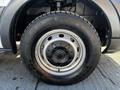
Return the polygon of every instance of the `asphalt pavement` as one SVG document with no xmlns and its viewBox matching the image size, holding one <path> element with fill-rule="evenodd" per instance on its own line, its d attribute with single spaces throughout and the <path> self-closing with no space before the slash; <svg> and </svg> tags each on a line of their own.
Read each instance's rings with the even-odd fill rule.
<svg viewBox="0 0 120 90">
<path fill-rule="evenodd" d="M 106 55 L 102 55 L 99 63 L 97 68 L 96 69 L 88 78 L 83 81 L 79 83 L 74 85 L 64 86 L 48 85 L 42 82 L 43 81 L 38 81 L 26 68 L 23 63 L 20 57 L 20 55 L 14 55 L 10 53 L 4 53 L 0 54 L 0 90 L 120 90 L 120 52 L 115 52 L 117 53 L 109 53 Z"/>
</svg>

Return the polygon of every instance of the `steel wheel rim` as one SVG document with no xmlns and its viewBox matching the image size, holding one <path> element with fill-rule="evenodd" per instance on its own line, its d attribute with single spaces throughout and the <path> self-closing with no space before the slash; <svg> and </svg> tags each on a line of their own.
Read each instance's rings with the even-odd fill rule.
<svg viewBox="0 0 120 90">
<path fill-rule="evenodd" d="M 83 64 L 85 60 L 86 54 L 86 49 L 84 43 L 80 37 L 74 33 L 68 30 L 62 29 L 55 29 L 57 30 L 53 30 L 48 32 L 41 37 L 38 41 L 35 47 L 35 57 L 38 64 L 42 70 L 43 70 L 52 75 L 59 76 L 64 76 L 69 75 L 73 73 L 82 67 Z M 60 67 L 61 66 L 56 66 L 52 64 L 49 62 L 47 57 L 46 52 L 49 46 L 53 44 L 53 43 L 57 43 L 58 42 L 66 42 L 64 43 L 69 44 L 72 49 L 74 53 L 74 57 L 70 63 L 68 65 Z M 60 33 L 62 35 L 64 35 L 64 37 L 60 37 Z M 52 37 L 52 39 L 50 40 L 47 39 L 50 37 Z M 72 38 L 74 41 L 74 42 L 71 40 Z M 78 50 L 79 47 L 79 52 Z"/>
</svg>

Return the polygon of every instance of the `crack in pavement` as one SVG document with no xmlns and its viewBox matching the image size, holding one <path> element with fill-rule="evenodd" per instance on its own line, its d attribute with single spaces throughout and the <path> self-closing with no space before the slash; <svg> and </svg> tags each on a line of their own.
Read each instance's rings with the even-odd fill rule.
<svg viewBox="0 0 120 90">
<path fill-rule="evenodd" d="M 100 73 L 103 77 L 107 79 L 114 85 L 116 85 L 116 83 L 110 78 L 105 75 L 104 74 L 99 67 L 97 67 Z"/>
<path fill-rule="evenodd" d="M 39 82 L 41 81 L 37 80 L 35 87 L 35 89 L 33 90 L 37 90 Z"/>
</svg>

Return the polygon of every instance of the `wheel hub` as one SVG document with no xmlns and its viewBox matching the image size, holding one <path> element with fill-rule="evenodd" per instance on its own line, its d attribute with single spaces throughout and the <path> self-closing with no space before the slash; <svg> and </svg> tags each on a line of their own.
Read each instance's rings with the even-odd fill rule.
<svg viewBox="0 0 120 90">
<path fill-rule="evenodd" d="M 60 41 L 56 41 L 58 42 L 55 42 L 48 46 L 46 54 L 48 61 L 52 64 L 56 66 L 65 66 L 69 64 L 72 60 L 74 58 L 74 54 L 73 50 L 74 50 L 72 46 L 70 46 L 70 44 L 66 42 Z M 67 48 L 68 47 L 70 48 Z"/>
</svg>

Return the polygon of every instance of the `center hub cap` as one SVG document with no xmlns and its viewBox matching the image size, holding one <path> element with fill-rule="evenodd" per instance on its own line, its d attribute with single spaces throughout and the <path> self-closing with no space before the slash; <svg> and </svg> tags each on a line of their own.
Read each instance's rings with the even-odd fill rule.
<svg viewBox="0 0 120 90">
<path fill-rule="evenodd" d="M 63 41 L 57 41 L 53 43 L 48 46 L 46 54 L 48 61 L 52 64 L 56 66 L 62 66 L 60 67 L 68 65 L 71 61 L 72 63 L 72 61 L 74 57 L 74 51 L 73 53 L 74 50 L 72 46 L 68 43 Z"/>
</svg>

